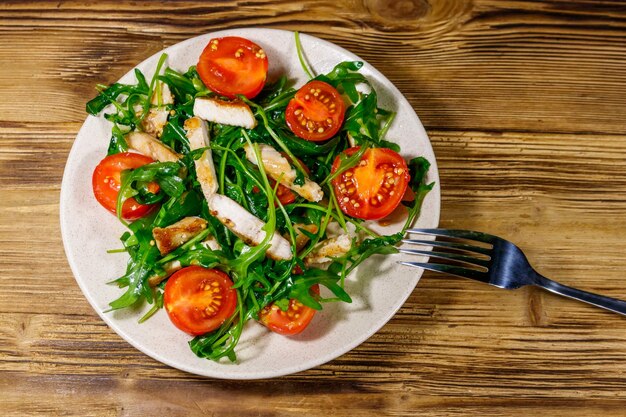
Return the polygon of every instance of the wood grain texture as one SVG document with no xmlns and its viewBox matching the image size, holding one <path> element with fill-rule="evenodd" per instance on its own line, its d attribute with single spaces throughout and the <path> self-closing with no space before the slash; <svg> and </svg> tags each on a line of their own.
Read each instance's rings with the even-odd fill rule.
<svg viewBox="0 0 626 417">
<path fill-rule="evenodd" d="M 626 4 L 621 1 L 583 0 L 507 1 L 485 0 L 358 0 L 284 2 L 259 0 L 234 2 L 4 1 L 0 7 L 0 342 L 0 416 L 135 416 L 156 415 L 179 416 L 395 416 L 520 415 L 621 416 L 626 405 L 626 319 L 531 288 L 508 292 L 467 281 L 426 274 L 406 304 L 384 328 L 359 347 L 337 359 L 312 370 L 274 380 L 242 382 L 210 380 L 171 369 L 138 352 L 109 329 L 89 306 L 72 277 L 63 252 L 58 219 L 60 183 L 66 158 L 84 117 L 84 103 L 92 97 L 95 83 L 111 83 L 148 56 L 189 37 L 219 29 L 254 26 L 299 30 L 328 40 L 355 52 L 382 71 L 406 95 L 427 129 L 437 155 L 442 184 L 442 227 L 484 230 L 518 242 L 541 273 L 577 287 L 625 299 L 626 239 Z"/>
</svg>

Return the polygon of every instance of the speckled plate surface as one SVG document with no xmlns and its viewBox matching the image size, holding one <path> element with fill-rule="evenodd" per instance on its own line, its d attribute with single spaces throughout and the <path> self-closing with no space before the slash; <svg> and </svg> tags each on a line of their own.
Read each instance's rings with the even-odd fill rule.
<svg viewBox="0 0 626 417">
<path fill-rule="evenodd" d="M 111 125 L 102 117 L 88 116 L 78 134 L 67 161 L 62 184 L 60 207 L 62 236 L 68 260 L 77 282 L 91 305 L 107 324 L 132 345 L 158 361 L 191 373 L 225 379 L 251 379 L 275 377 L 306 370 L 332 360 L 359 345 L 384 325 L 397 311 L 412 292 L 422 272 L 396 264 L 401 255 L 371 257 L 348 278 L 346 288 L 353 298 L 352 304 L 338 303 L 327 304 L 322 312 L 317 314 L 307 330 L 299 336 L 288 338 L 270 332 L 255 322 L 248 322 L 237 350 L 238 363 L 222 362 L 218 363 L 197 358 L 188 347 L 190 337 L 174 328 L 163 309 L 145 323 L 138 325 L 137 320 L 149 307 L 145 306 L 104 314 L 109 302 L 120 296 L 122 290 L 105 283 L 124 274 L 127 254 L 107 254 L 106 250 L 120 247 L 119 237 L 125 228 L 109 213 L 98 204 L 92 193 L 91 174 L 98 163 L 105 155 L 111 133 Z M 371 80 L 378 94 L 380 105 L 398 113 L 387 138 L 401 144 L 403 157 L 425 156 L 432 164 L 428 180 L 438 184 L 427 196 L 417 226 L 434 228 L 438 224 L 440 208 L 440 193 L 436 161 L 425 130 L 410 105 L 398 90 L 377 70 L 366 63 L 361 71 Z M 298 63 L 293 32 L 265 29 L 238 29 L 211 33 L 188 40 L 166 49 L 168 65 L 182 72 L 196 63 L 200 53 L 212 37 L 235 35 L 249 38 L 263 47 L 270 60 L 270 80 L 284 73 L 299 86 L 306 82 L 306 77 Z M 301 39 L 307 60 L 317 74 L 327 72 L 341 61 L 362 59 L 342 48 L 312 36 L 302 35 Z M 160 53 L 149 58 L 136 67 L 151 78 Z M 397 231 L 402 223 L 401 219 L 384 229 L 389 232 Z M 132 70 L 119 81 L 134 82 Z"/>
</svg>

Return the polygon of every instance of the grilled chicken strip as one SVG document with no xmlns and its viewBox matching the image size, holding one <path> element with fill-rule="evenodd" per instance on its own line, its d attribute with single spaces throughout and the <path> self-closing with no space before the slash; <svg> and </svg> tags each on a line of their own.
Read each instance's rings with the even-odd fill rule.
<svg viewBox="0 0 626 417">
<path fill-rule="evenodd" d="M 129 147 L 155 160 L 162 162 L 177 162 L 182 156 L 160 141 L 151 135 L 143 132 L 131 132 L 124 136 Z"/>
<path fill-rule="evenodd" d="M 215 217 L 248 245 L 255 246 L 259 245 L 266 236 L 266 232 L 262 228 L 266 225 L 263 221 L 256 217 L 236 202 L 228 197 L 220 194 L 214 194 L 208 203 L 211 214 Z M 272 238 L 270 243 L 270 247 L 267 251 L 267 255 L 271 258 L 277 260 L 289 260 L 293 256 L 289 242 L 279 234 L 275 233 Z"/>
<path fill-rule="evenodd" d="M 193 117 L 185 121 L 184 127 L 187 132 L 187 136 L 192 150 L 207 148 L 203 153 L 200 158 L 194 161 L 196 169 L 197 177 L 207 202 L 210 202 L 210 198 L 215 194 L 218 188 L 218 182 L 212 157 L 212 153 L 210 147 L 210 141 L 207 123 L 198 117 Z"/>
<path fill-rule="evenodd" d="M 155 227 L 153 230 L 153 236 L 157 247 L 163 256 L 182 245 L 207 228 L 207 221 L 199 217 L 186 217 L 171 225 L 163 228 Z"/>
<path fill-rule="evenodd" d="M 304 262 L 306 266 L 322 266 L 331 262 L 335 258 L 346 254 L 351 249 L 353 239 L 357 237 L 355 226 L 349 223 L 347 225 L 347 232 L 342 229 L 337 222 L 331 222 L 326 229 L 326 233 L 328 238 L 318 243 L 308 256 L 305 257 Z"/>
<path fill-rule="evenodd" d="M 272 146 L 264 144 L 258 144 L 262 162 L 265 170 L 271 178 L 296 192 L 308 201 L 317 202 L 323 199 L 324 194 L 320 186 L 315 182 L 305 178 L 303 185 L 293 184 L 297 176 L 296 170 L 290 165 L 289 161 L 274 148 Z M 253 149 L 249 144 L 244 146 L 247 159 L 258 166 L 256 155 Z"/>
<path fill-rule="evenodd" d="M 151 276 L 148 280 L 149 284 L 153 287 L 159 284 L 170 276 L 175 272 L 183 268 L 179 260 L 173 260 L 162 265 L 162 267 L 165 272 L 163 275 L 157 275 Z M 209 235 L 201 244 L 209 249 L 214 250 L 220 250 L 221 246 L 214 237 Z"/>
<path fill-rule="evenodd" d="M 314 224 L 304 224 L 298 223 L 293 225 L 295 233 L 295 239 L 296 251 L 298 252 L 303 249 L 310 240 L 308 236 L 300 230 L 304 230 L 310 233 L 314 234 L 318 232 L 318 227 Z M 289 238 L 288 232 L 285 236 L 285 238 Z"/>
<path fill-rule="evenodd" d="M 352 244 L 352 240 L 348 235 L 344 234 L 337 237 L 327 239 L 319 243 L 310 254 L 305 257 L 304 262 L 306 266 L 324 264 L 333 260 L 332 258 L 336 258 L 345 254 L 351 249 Z"/>
<path fill-rule="evenodd" d="M 193 110 L 194 115 L 208 121 L 227 125 L 238 126 L 250 129 L 256 128 L 257 122 L 249 106 L 245 103 L 239 100 L 227 101 L 214 97 L 200 97 L 195 99 Z"/>
<path fill-rule="evenodd" d="M 158 90 L 155 90 L 151 98 L 151 102 L 152 106 L 159 106 L 157 107 L 151 107 L 148 113 L 141 123 L 141 128 L 147 133 L 159 137 L 161 136 L 164 127 L 168 120 L 169 110 L 164 106 L 174 104 L 174 99 L 167 83 L 159 82 L 160 86 L 161 100 L 160 104 L 159 102 Z"/>
</svg>

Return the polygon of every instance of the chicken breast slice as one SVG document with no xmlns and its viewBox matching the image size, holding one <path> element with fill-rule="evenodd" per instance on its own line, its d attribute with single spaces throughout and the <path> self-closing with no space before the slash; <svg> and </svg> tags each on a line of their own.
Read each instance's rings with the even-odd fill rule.
<svg viewBox="0 0 626 417">
<path fill-rule="evenodd" d="M 219 194 L 214 194 L 208 202 L 210 213 L 215 217 L 230 230 L 247 244 L 253 246 L 259 245 L 265 237 L 267 233 L 262 228 L 266 225 L 263 221 L 256 217 L 229 197 Z M 288 260 L 292 258 L 291 246 L 289 242 L 279 234 L 275 233 L 271 239 L 270 246 L 266 254 L 271 258 L 277 260 Z"/>
<path fill-rule="evenodd" d="M 353 239 L 357 238 L 356 227 L 350 223 L 346 223 L 347 231 L 343 230 L 337 222 L 330 222 L 326 230 L 326 234 L 328 238 L 318 243 L 308 256 L 305 257 L 304 262 L 306 266 L 322 266 L 331 262 L 334 258 L 342 256 L 346 254 L 351 249 L 352 245 Z"/>
<path fill-rule="evenodd" d="M 174 99 L 167 83 L 159 82 L 160 88 L 161 101 L 159 104 L 159 97 L 158 92 L 156 89 L 152 95 L 151 102 L 152 106 L 158 106 L 156 107 L 151 107 L 147 115 L 142 121 L 140 126 L 144 131 L 157 137 L 161 136 L 164 127 L 167 122 L 170 109 L 163 107 L 174 103 Z"/>
<path fill-rule="evenodd" d="M 211 197 L 217 192 L 218 187 L 218 183 L 212 156 L 212 152 L 210 148 L 204 151 L 200 158 L 194 161 L 197 177 L 207 202 L 209 202 Z M 184 126 L 191 150 L 206 148 L 210 146 L 210 141 L 207 123 L 198 117 L 192 117 L 185 121 Z"/>
<path fill-rule="evenodd" d="M 318 226 L 314 224 L 309 224 L 297 223 L 293 225 L 295 233 L 295 241 L 296 251 L 298 252 L 303 249 L 310 240 L 308 236 L 301 231 L 304 230 L 310 233 L 314 234 L 318 232 Z M 287 239 L 291 238 L 290 237 L 289 232 L 283 236 Z"/>
<path fill-rule="evenodd" d="M 154 275 L 147 279 L 150 286 L 155 287 L 174 273 L 182 268 L 181 262 L 177 260 L 173 260 L 162 265 L 162 267 L 165 272 L 163 275 Z"/>
<path fill-rule="evenodd" d="M 199 217 L 186 217 L 169 226 L 163 228 L 157 227 L 154 228 L 152 233 L 157 247 L 162 255 L 164 255 L 172 251 L 185 243 L 207 228 L 207 221 Z"/>
<path fill-rule="evenodd" d="M 294 183 L 297 177 L 296 169 L 291 166 L 288 160 L 273 147 L 266 144 L 258 144 L 264 169 L 271 178 L 294 191 L 308 201 L 317 202 L 323 199 L 324 194 L 319 184 L 305 177 L 303 185 L 298 185 Z M 258 162 L 253 148 L 247 144 L 244 149 L 248 160 L 258 166 Z"/>
<path fill-rule="evenodd" d="M 178 260 L 174 260 L 161 265 L 164 271 L 164 275 L 155 275 L 151 276 L 148 280 L 149 285 L 155 287 L 174 273 L 182 268 L 182 264 Z M 213 236 L 209 235 L 206 239 L 201 242 L 201 245 L 209 249 L 214 250 L 220 250 L 221 246 L 218 242 Z"/>
<path fill-rule="evenodd" d="M 327 239 L 319 243 L 310 254 L 305 257 L 304 262 L 306 266 L 321 265 L 330 262 L 335 258 L 346 254 L 352 248 L 352 239 L 346 233 L 337 237 Z"/>
<path fill-rule="evenodd" d="M 125 135 L 125 139 L 129 147 L 160 162 L 177 162 L 182 156 L 150 134 L 142 132 L 131 132 Z"/>
<path fill-rule="evenodd" d="M 245 103 L 239 100 L 228 101 L 222 100 L 216 97 L 200 97 L 195 99 L 193 110 L 194 115 L 208 121 L 228 125 L 243 127 L 249 129 L 256 128 L 257 122 L 249 106 Z"/>
</svg>

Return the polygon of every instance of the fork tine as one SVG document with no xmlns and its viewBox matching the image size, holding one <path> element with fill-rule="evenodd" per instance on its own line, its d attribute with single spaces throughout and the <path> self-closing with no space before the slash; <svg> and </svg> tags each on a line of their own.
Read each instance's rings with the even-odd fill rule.
<svg viewBox="0 0 626 417">
<path fill-rule="evenodd" d="M 445 273 L 464 278 L 468 278 L 487 283 L 489 283 L 489 277 L 487 273 L 482 272 L 472 269 L 442 264 L 436 264 L 416 262 L 409 262 L 401 261 L 400 264 L 408 266 L 420 268 L 431 271 Z"/>
<path fill-rule="evenodd" d="M 453 260 L 465 263 L 483 267 L 488 268 L 490 261 L 483 259 L 478 259 L 471 256 L 449 253 L 428 251 L 424 250 L 407 249 L 403 248 L 399 248 L 399 252 L 408 254 L 417 255 L 422 255 L 431 257 L 435 258 Z"/>
<path fill-rule="evenodd" d="M 448 237 L 455 238 L 459 238 L 477 241 L 485 243 L 493 244 L 498 238 L 495 236 L 479 232 L 464 230 L 442 229 L 438 229 L 411 229 L 407 230 L 407 233 L 423 234 Z"/>
<path fill-rule="evenodd" d="M 403 239 L 402 241 L 403 243 L 419 245 L 450 248 L 462 250 L 471 252 L 475 252 L 480 253 L 485 255 L 489 255 L 492 251 L 492 250 L 488 248 L 475 246 L 461 243 L 453 242 L 429 240 Z"/>
</svg>

